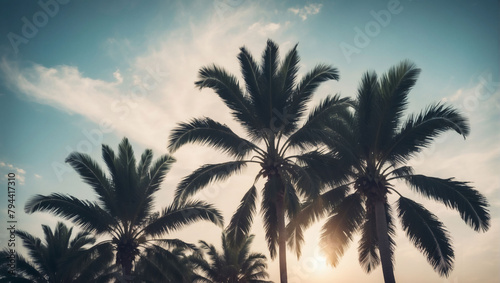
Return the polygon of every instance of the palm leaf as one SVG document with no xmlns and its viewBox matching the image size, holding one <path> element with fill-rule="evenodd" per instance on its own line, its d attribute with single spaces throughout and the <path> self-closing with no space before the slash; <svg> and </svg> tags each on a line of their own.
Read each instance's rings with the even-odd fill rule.
<svg viewBox="0 0 500 283">
<path fill-rule="evenodd" d="M 179 229 L 189 224 L 202 220 L 210 221 L 218 226 L 223 226 L 223 218 L 219 211 L 213 207 L 213 206 L 202 201 L 188 201 L 182 204 L 175 203 L 164 209 L 159 217 L 147 225 L 144 229 L 144 233 L 153 237 L 168 233 Z"/>
<path fill-rule="evenodd" d="M 311 198 L 302 204 L 300 211 L 295 217 L 290 220 L 287 226 L 288 244 L 289 247 L 296 252 L 297 258 L 301 257 L 301 248 L 304 241 L 303 231 L 308 228 L 314 223 L 324 216 L 340 203 L 346 196 L 349 190 L 349 187 L 344 185 L 332 189 L 317 197 Z"/>
<path fill-rule="evenodd" d="M 235 173 L 240 172 L 243 167 L 246 166 L 247 161 L 230 161 L 226 162 L 217 164 L 210 164 L 204 165 L 186 177 L 181 181 L 177 187 L 176 192 L 176 201 L 182 201 L 186 200 L 188 196 L 195 194 L 196 192 L 209 184 L 213 182 L 226 180 L 230 176 Z"/>
<path fill-rule="evenodd" d="M 240 63 L 240 69 L 244 79 L 247 92 L 248 93 L 254 106 L 260 100 L 262 96 L 259 83 L 260 84 L 262 73 L 262 71 L 252 56 L 245 47 L 241 47 L 238 55 L 238 59 Z"/>
<path fill-rule="evenodd" d="M 402 226 L 410 240 L 427 258 L 429 262 L 440 275 L 448 276 L 452 269 L 454 256 L 453 250 L 450 237 L 443 225 L 434 214 L 430 212 L 421 205 L 407 198 L 400 197 L 398 201 L 398 214 L 401 219 Z"/>
<path fill-rule="evenodd" d="M 169 143 L 168 147 L 171 152 L 174 152 L 186 143 L 198 143 L 202 145 L 209 145 L 231 155 L 235 157 L 241 158 L 248 154 L 256 146 L 250 142 L 240 137 L 236 134 L 228 127 L 213 120 L 207 117 L 200 119 L 194 119 L 187 123 L 180 123 L 177 127 L 173 129 L 169 139 Z"/>
<path fill-rule="evenodd" d="M 331 123 L 333 119 L 347 115 L 347 107 L 351 104 L 349 98 L 342 98 L 338 95 L 328 96 L 320 102 L 320 104 L 313 109 L 309 115 L 307 120 L 302 127 L 295 132 L 288 138 L 288 142 L 292 147 L 296 147 L 300 149 L 304 149 L 322 144 L 326 140 L 330 138 L 331 133 L 325 130 L 326 126 Z"/>
<path fill-rule="evenodd" d="M 448 207 L 457 210 L 464 222 L 476 231 L 488 231 L 490 224 L 490 216 L 488 208 L 489 205 L 485 197 L 476 190 L 475 190 L 465 182 L 455 181 L 451 178 L 447 179 L 443 179 L 421 175 L 408 175 L 403 178 L 409 184 L 411 188 L 415 190 L 424 196 L 442 202 Z"/>
<path fill-rule="evenodd" d="M 355 193 L 348 196 L 337 206 L 333 209 L 332 214 L 323 226 L 322 230 L 320 243 L 326 255 L 328 261 L 331 265 L 336 266 L 343 254 L 345 249 L 352 240 L 353 234 L 355 233 L 362 222 L 365 212 L 359 195 Z"/>
<path fill-rule="evenodd" d="M 255 186 L 252 186 L 245 194 L 242 199 L 236 211 L 233 215 L 230 222 L 229 226 L 226 228 L 227 232 L 227 239 L 234 245 L 242 242 L 249 233 L 251 226 L 253 222 L 253 216 L 255 212 L 256 198 L 257 192 Z"/>
<path fill-rule="evenodd" d="M 171 156 L 166 154 L 161 156 L 154 162 L 152 166 L 149 166 L 149 171 L 145 176 L 141 176 L 139 194 L 135 200 L 134 205 L 124 207 L 134 212 L 134 223 L 141 223 L 147 219 L 151 215 L 153 207 L 154 196 L 153 194 L 159 190 L 161 184 L 175 161 L 177 161 Z"/>
<path fill-rule="evenodd" d="M 149 241 L 152 241 L 158 243 L 168 249 L 177 249 L 188 250 L 197 251 L 197 249 L 196 245 L 189 243 L 184 242 L 183 240 L 177 239 L 153 239 Z"/>
<path fill-rule="evenodd" d="M 262 191 L 262 196 L 261 212 L 263 217 L 264 223 L 265 235 L 269 250 L 271 259 L 273 259 L 276 255 L 276 248 L 278 244 L 278 226 L 276 202 L 276 197 L 277 192 L 275 187 L 279 185 L 277 183 L 279 178 L 272 174 L 267 180 Z"/>
<path fill-rule="evenodd" d="M 468 120 L 452 107 L 441 104 L 435 104 L 428 107 L 427 109 L 416 116 L 410 116 L 404 124 L 398 134 L 394 136 L 387 151 L 389 160 L 401 162 L 407 161 L 412 156 L 428 146 L 439 135 L 449 130 L 454 130 L 465 138 L 470 132 Z"/>
<path fill-rule="evenodd" d="M 405 60 L 398 65 L 393 67 L 385 74 L 380 78 L 379 89 L 380 96 L 378 98 L 382 100 L 380 104 L 382 107 L 377 134 L 376 141 L 379 146 L 386 145 L 389 140 L 394 136 L 396 130 L 399 126 L 401 117 L 406 109 L 408 102 L 407 98 L 410 91 L 416 82 L 420 71 L 414 64 L 407 60 Z"/>
<path fill-rule="evenodd" d="M 15 269 L 16 273 L 17 274 L 13 275 L 9 272 L 13 269 L 9 266 L 11 252 L 5 248 L 4 250 L 0 251 L 0 282 L 10 283 L 11 282 L 24 282 L 29 283 L 36 282 L 45 283 L 46 281 L 42 272 L 32 263 L 25 258 L 19 253 L 15 253 L 15 260 L 16 264 Z"/>
<path fill-rule="evenodd" d="M 223 101 L 232 111 L 233 116 L 250 132 L 257 134 L 260 124 L 252 113 L 254 113 L 253 108 L 248 98 L 243 93 L 235 77 L 229 74 L 223 69 L 213 65 L 211 66 L 201 68 L 199 72 L 199 80 L 195 82 L 195 85 L 201 89 L 207 87 L 213 89 Z"/>
<path fill-rule="evenodd" d="M 114 195 L 111 184 L 109 182 L 105 174 L 100 167 L 89 155 L 76 152 L 72 152 L 66 159 L 66 162 L 70 164 L 78 173 L 82 179 L 86 184 L 90 185 L 96 194 L 104 207 L 111 212 L 114 211 Z"/>
<path fill-rule="evenodd" d="M 261 92 L 263 95 L 255 104 L 255 110 L 259 113 L 258 117 L 261 118 L 265 125 L 270 127 L 272 122 L 275 117 L 274 109 L 281 113 L 284 109 L 286 99 L 283 99 L 280 92 L 279 85 L 279 49 L 278 45 L 271 40 L 267 40 L 267 45 L 262 55 L 261 65 L 262 67 Z M 281 119 L 277 119 L 273 125 L 277 128 L 282 128 L 283 121 Z"/>
<path fill-rule="evenodd" d="M 291 123 L 295 123 L 302 118 L 305 112 L 306 105 L 310 100 L 314 92 L 319 86 L 323 82 L 330 80 L 339 80 L 339 74 L 337 68 L 330 66 L 321 64 L 316 66 L 302 78 L 297 87 L 292 97 L 290 104 L 290 109 L 289 113 L 293 113 L 294 120 L 290 121 Z"/>
<path fill-rule="evenodd" d="M 91 232 L 95 232 L 99 234 L 109 231 L 109 227 L 113 227 L 116 223 L 114 219 L 105 211 L 96 204 L 89 201 L 83 201 L 71 196 L 54 193 L 48 196 L 37 195 L 28 200 L 25 206 L 25 213 L 42 212 L 48 212 L 71 221 L 80 226 L 85 230 Z"/>
<path fill-rule="evenodd" d="M 367 213 L 364 221 L 360 228 L 361 232 L 361 237 L 359 241 L 358 251 L 359 257 L 359 262 L 361 266 L 365 272 L 369 273 L 377 267 L 380 263 L 380 258 L 378 252 L 378 239 L 376 231 L 375 213 Z"/>
<path fill-rule="evenodd" d="M 153 158 L 153 151 L 150 149 L 146 149 L 141 156 L 141 158 L 137 168 L 138 175 L 142 178 L 146 176 L 151 165 Z"/>
<path fill-rule="evenodd" d="M 363 76 L 359 87 L 358 87 L 356 111 L 355 114 L 356 128 L 354 129 L 357 137 L 357 140 L 360 144 L 360 150 L 359 155 L 365 159 L 369 156 L 370 148 L 374 148 L 377 128 L 376 124 L 381 114 L 381 109 L 380 102 L 377 98 L 378 94 L 378 87 L 377 76 L 375 72 L 366 72 Z"/>
</svg>

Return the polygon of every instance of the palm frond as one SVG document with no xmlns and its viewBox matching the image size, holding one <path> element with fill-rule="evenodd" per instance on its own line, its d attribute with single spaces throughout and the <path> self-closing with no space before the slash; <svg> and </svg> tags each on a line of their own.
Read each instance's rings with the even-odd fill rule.
<svg viewBox="0 0 500 283">
<path fill-rule="evenodd" d="M 147 175 L 149 169 L 151 165 L 153 158 L 153 151 L 150 149 L 146 149 L 141 156 L 137 169 L 138 175 L 142 178 Z"/>
<path fill-rule="evenodd" d="M 114 180 L 115 200 L 117 208 L 117 216 L 123 220 L 132 221 L 136 215 L 135 214 L 137 210 L 138 204 L 142 198 L 142 194 L 140 186 L 140 179 L 137 173 L 136 160 L 132 146 L 127 138 L 123 138 L 118 147 L 118 155 L 115 161 L 116 171 L 116 175 Z"/>
<path fill-rule="evenodd" d="M 277 187 L 279 181 L 277 175 L 271 175 L 267 180 L 262 191 L 262 195 L 261 212 L 263 217 L 265 233 L 265 236 L 270 254 L 271 259 L 274 259 L 276 255 L 276 248 L 278 244 L 278 229 L 277 210 L 276 206 L 277 192 L 276 185 Z"/>
<path fill-rule="evenodd" d="M 323 226 L 322 230 L 320 243 L 323 251 L 326 255 L 328 261 L 332 266 L 336 266 L 338 263 L 350 241 L 352 241 L 353 234 L 355 233 L 362 222 L 365 212 L 359 194 L 354 193 L 348 196 L 337 206 L 332 210 L 331 215 L 327 221 Z"/>
<path fill-rule="evenodd" d="M 245 194 L 242 199 L 237 209 L 233 215 L 230 222 L 229 226 L 226 228 L 227 232 L 227 239 L 232 243 L 237 245 L 242 242 L 249 233 L 251 226 L 253 222 L 253 216 L 255 212 L 256 200 L 257 191 L 255 186 L 252 186 Z"/>
<path fill-rule="evenodd" d="M 409 176 L 414 174 L 414 171 L 412 167 L 408 166 L 402 166 L 398 168 L 397 168 L 390 172 L 390 174 L 391 174 L 398 178 Z"/>
<path fill-rule="evenodd" d="M 287 226 L 287 232 L 288 238 L 287 242 L 289 247 L 296 252 L 297 258 L 301 257 L 301 248 L 304 241 L 303 231 L 324 216 L 340 203 L 343 201 L 349 190 L 349 186 L 339 186 L 328 191 L 317 197 L 309 199 L 301 205 L 300 212 L 293 218 L 289 222 Z"/>
<path fill-rule="evenodd" d="M 301 206 L 299 197 L 297 194 L 297 192 L 292 184 L 288 178 L 284 178 L 283 175 L 281 175 L 284 180 L 285 184 L 285 193 L 284 206 L 286 215 L 288 220 L 293 219 L 294 219 L 299 212 L 300 210 L 300 206 Z"/>
<path fill-rule="evenodd" d="M 116 162 L 117 162 L 115 153 L 111 147 L 107 145 L 103 144 L 102 147 L 102 157 L 106 165 L 111 176 L 111 180 L 115 181 L 118 177 L 117 176 L 117 171 Z"/>
<path fill-rule="evenodd" d="M 233 156 L 239 158 L 244 157 L 256 147 L 254 144 L 240 137 L 236 134 L 228 127 L 209 118 L 205 117 L 200 119 L 193 119 L 187 123 L 179 123 L 177 127 L 173 129 L 169 138 L 169 143 L 168 147 L 171 152 L 174 152 L 183 145 L 189 143 L 198 143 L 202 145 L 209 145 Z"/>
<path fill-rule="evenodd" d="M 149 241 L 152 241 L 164 247 L 170 249 L 177 249 L 188 250 L 197 251 L 197 249 L 196 245 L 189 243 L 184 242 L 183 240 L 177 239 L 153 239 Z"/>
<path fill-rule="evenodd" d="M 349 98 L 341 98 L 338 94 L 333 96 L 330 95 L 321 101 L 319 105 L 314 108 L 310 113 L 304 125 L 291 135 L 288 140 L 289 145 L 300 149 L 304 149 L 317 146 L 321 144 L 326 140 L 330 138 L 331 133 L 326 130 L 327 125 L 331 123 L 333 119 L 341 119 L 347 114 L 348 108 L 351 104 Z"/>
<path fill-rule="evenodd" d="M 16 262 L 15 271 L 16 271 L 14 275 L 9 272 L 13 269 L 9 265 L 10 261 L 11 252 L 6 248 L 0 252 L 0 282 L 4 282 L 8 283 L 12 282 L 41 283 L 46 283 L 43 272 L 27 259 L 23 257 L 20 253 L 15 253 L 14 257 Z"/>
<path fill-rule="evenodd" d="M 199 72 L 199 80 L 195 82 L 195 85 L 201 89 L 207 87 L 212 89 L 216 92 L 226 105 L 226 106 L 232 110 L 232 115 L 251 133 L 256 133 L 260 127 L 260 124 L 254 115 L 253 108 L 250 101 L 243 93 L 236 78 L 228 73 L 223 69 L 213 65 L 211 66 L 201 68 Z"/>
<path fill-rule="evenodd" d="M 339 73 L 337 69 L 331 66 L 320 64 L 316 66 L 302 78 L 297 87 L 290 103 L 290 110 L 289 112 L 294 114 L 294 119 L 290 122 L 295 123 L 301 119 L 305 112 L 306 105 L 310 100 L 314 92 L 319 86 L 323 82 L 330 80 L 339 80 Z"/>
<path fill-rule="evenodd" d="M 345 182 L 349 180 L 350 175 L 351 171 L 345 167 L 345 161 L 338 158 L 334 153 L 330 152 L 325 152 L 317 150 L 314 150 L 295 156 L 298 164 L 301 165 L 306 166 L 312 170 L 315 177 L 319 179 L 323 184 L 330 184 L 334 186 Z"/>
<path fill-rule="evenodd" d="M 280 78 L 280 82 L 283 84 L 280 88 L 284 94 L 287 94 L 287 98 L 291 98 L 291 94 L 292 94 L 296 85 L 296 80 L 299 67 L 300 58 L 298 54 L 297 49 L 298 44 L 295 44 L 293 48 L 286 54 L 281 64 L 279 72 Z M 293 114 L 294 113 L 288 113 Z"/>
<path fill-rule="evenodd" d="M 185 265 L 181 257 L 168 250 L 156 245 L 152 245 L 143 252 L 139 261 L 136 267 L 137 279 L 140 279 L 146 282 L 187 282 L 190 273 L 187 265 Z"/>
<path fill-rule="evenodd" d="M 443 179 L 421 175 L 410 175 L 403 178 L 412 188 L 424 196 L 444 203 L 448 207 L 457 210 L 464 222 L 476 231 L 488 231 L 490 224 L 490 216 L 488 208 L 489 204 L 484 196 L 470 186 L 465 182 L 456 181 L 452 178 L 447 179 Z"/>
<path fill-rule="evenodd" d="M 72 196 L 54 193 L 49 196 L 37 195 L 28 200 L 25 206 L 25 213 L 42 212 L 48 212 L 71 221 L 85 230 L 91 232 L 95 232 L 99 234 L 109 231 L 109 227 L 113 227 L 116 223 L 114 219 L 107 212 L 102 209 L 95 203 L 80 200 Z"/>
<path fill-rule="evenodd" d="M 283 99 L 279 86 L 279 64 L 280 60 L 279 55 L 279 48 L 277 44 L 268 38 L 266 45 L 266 47 L 262 54 L 261 67 L 262 71 L 261 84 L 261 90 L 263 95 L 255 105 L 256 110 L 260 113 L 259 117 L 264 121 L 266 126 L 271 126 L 271 122 L 274 115 L 273 110 L 282 111 L 284 108 L 286 99 Z M 281 128 L 281 121 L 278 121 L 277 128 Z"/>
<path fill-rule="evenodd" d="M 402 226 L 410 240 L 427 258 L 429 262 L 440 275 L 448 276 L 452 269 L 454 257 L 454 254 L 449 234 L 437 217 L 426 209 L 421 205 L 407 198 L 400 197 L 398 201 L 398 214 L 401 219 Z"/>
<path fill-rule="evenodd" d="M 366 213 L 365 220 L 361 226 L 361 237 L 359 241 L 358 252 L 358 256 L 359 262 L 361 266 L 365 272 L 369 273 L 375 269 L 380 263 L 380 259 L 378 251 L 378 239 L 376 231 L 375 213 Z"/>
<path fill-rule="evenodd" d="M 240 172 L 243 167 L 246 166 L 247 161 L 236 160 L 238 161 L 232 161 L 216 164 L 210 164 L 204 165 L 193 172 L 189 175 L 182 179 L 182 181 L 178 184 L 175 197 L 177 201 L 183 201 L 204 187 L 213 182 L 226 180 L 230 176 L 235 173 Z"/>
<path fill-rule="evenodd" d="M 47 259 L 43 256 L 43 252 L 44 246 L 39 238 L 32 235 L 26 231 L 18 230 L 16 234 L 22 241 L 24 247 L 28 250 L 28 254 L 35 265 L 37 266 L 40 273 L 46 273 L 50 272 L 46 269 L 49 265 L 45 263 Z"/>
<path fill-rule="evenodd" d="M 376 141 L 379 146 L 386 145 L 389 140 L 393 137 L 400 124 L 400 120 L 407 107 L 408 101 L 407 97 L 410 91 L 415 84 L 420 73 L 420 70 L 411 62 L 406 60 L 388 70 L 389 71 L 380 78 L 379 85 L 380 100 L 381 98 L 380 106 L 382 107 L 377 134 Z"/>
<path fill-rule="evenodd" d="M 171 156 L 166 154 L 159 157 L 153 164 L 150 168 L 148 182 L 145 187 L 144 190 L 147 195 L 151 195 L 158 190 L 166 175 L 169 171 L 176 160 Z"/>
<path fill-rule="evenodd" d="M 263 96 L 262 92 L 261 94 L 260 84 L 262 73 L 262 71 L 259 66 L 256 62 L 253 57 L 245 47 L 241 47 L 238 56 L 238 58 L 242 75 L 245 82 L 246 90 L 254 106 L 258 103 Z"/>
<path fill-rule="evenodd" d="M 101 168 L 89 155 L 76 152 L 72 152 L 66 159 L 66 162 L 72 166 L 75 171 L 77 171 L 80 176 L 85 183 L 91 186 L 94 191 L 97 195 L 103 207 L 110 212 L 114 210 L 113 201 L 114 203 L 114 195 L 113 191 L 112 186 L 109 181 L 105 174 Z"/>
<path fill-rule="evenodd" d="M 159 236 L 179 229 L 189 224 L 202 220 L 210 221 L 216 225 L 222 227 L 223 225 L 223 218 L 219 211 L 210 204 L 208 204 L 202 201 L 187 201 L 181 204 L 175 203 L 164 209 L 159 217 L 147 225 L 144 229 L 144 234 L 152 236 Z"/>
<path fill-rule="evenodd" d="M 366 72 L 363 76 L 357 92 L 357 102 L 355 116 L 356 126 L 355 130 L 360 149 L 359 155 L 366 159 L 369 155 L 370 148 L 374 148 L 377 128 L 377 123 L 382 112 L 379 99 L 377 99 L 378 95 L 378 87 L 377 74 L 374 72 Z"/>
<path fill-rule="evenodd" d="M 467 118 L 462 115 L 459 111 L 450 106 L 446 106 L 438 103 L 430 106 L 418 115 L 410 115 L 399 132 L 393 137 L 387 150 L 389 160 L 393 160 L 397 162 L 402 162 L 406 161 L 420 151 L 425 148 L 437 137 L 441 134 L 449 130 L 454 130 L 465 138 L 470 132 L 470 126 Z"/>
<path fill-rule="evenodd" d="M 80 259 L 80 265 L 76 267 L 80 275 L 73 281 L 80 282 L 97 282 L 101 280 L 105 282 L 110 282 L 104 280 L 111 276 L 113 271 L 112 263 L 114 259 L 113 246 L 108 242 L 104 242 L 94 246 L 87 250 L 82 254 L 78 255 L 84 259 Z M 70 260 L 69 264 L 73 263 L 76 261 Z M 64 268 L 68 270 L 68 267 Z"/>
</svg>

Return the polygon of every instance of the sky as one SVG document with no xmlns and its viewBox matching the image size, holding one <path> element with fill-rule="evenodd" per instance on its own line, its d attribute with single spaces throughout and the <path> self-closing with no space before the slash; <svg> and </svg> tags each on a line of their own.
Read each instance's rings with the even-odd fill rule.
<svg viewBox="0 0 500 283">
<path fill-rule="evenodd" d="M 229 0 L 163 1 L 114 0 L 106 1 L 56 0 L 26 1 L 3 0 L 0 12 L 0 177 L 1 186 L 0 248 L 5 247 L 8 239 L 7 222 L 7 173 L 16 173 L 15 217 L 17 228 L 42 237 L 41 223 L 53 226 L 60 219 L 45 213 L 24 214 L 24 203 L 34 194 L 66 193 L 83 199 L 96 200 L 91 190 L 64 161 L 71 151 L 87 152 L 102 165 L 100 148 L 103 143 L 115 148 L 123 137 L 129 137 L 137 157 L 147 148 L 152 148 L 156 157 L 168 153 L 166 147 L 169 133 L 177 123 L 191 118 L 206 116 L 227 124 L 240 134 L 245 133 L 231 118 L 229 111 L 210 89 L 198 90 L 194 85 L 199 68 L 215 62 L 240 78 L 237 56 L 240 47 L 245 46 L 259 59 L 267 39 L 275 40 L 283 54 L 297 43 L 301 59 L 300 76 L 321 62 L 338 68 L 341 80 L 323 84 L 316 93 L 311 106 L 330 94 L 354 97 L 362 74 L 371 69 L 381 74 L 400 61 L 409 59 L 423 70 L 409 97 L 409 113 L 417 113 L 431 103 L 442 102 L 458 107 L 471 121 L 471 134 L 466 140 L 454 133 L 444 135 L 411 162 L 417 172 L 443 178 L 454 177 L 458 180 L 469 181 L 490 201 L 491 227 L 487 233 L 476 233 L 463 222 L 456 211 L 447 210 L 443 205 L 420 197 L 401 184 L 395 184 L 401 193 L 423 204 L 443 221 L 452 236 L 455 253 L 454 269 L 448 278 L 439 277 L 418 250 L 409 241 L 397 222 L 395 277 L 400 282 L 500 282 L 500 179 L 498 173 L 500 166 L 500 48 L 500 5 L 498 1 L 346 1 L 287 1 Z M 318 245 L 321 222 L 307 231 L 303 256 L 299 260 L 288 251 L 289 282 L 383 282 L 381 267 L 366 275 L 357 262 L 357 236 L 336 268 L 327 266 Z M 156 205 L 159 210 L 171 203 L 176 184 L 185 176 L 203 164 L 230 160 L 219 152 L 196 145 L 187 145 L 173 155 L 177 160 L 158 193 Z M 209 187 L 194 197 L 214 204 L 222 211 L 227 223 L 259 169 L 250 166 L 241 174 Z M 168 235 L 195 243 L 202 239 L 220 246 L 220 228 L 208 223 L 199 223 Z M 256 235 L 252 250 L 268 255 L 260 214 L 251 228 Z M 270 280 L 279 281 L 277 260 L 269 261 Z"/>
</svg>

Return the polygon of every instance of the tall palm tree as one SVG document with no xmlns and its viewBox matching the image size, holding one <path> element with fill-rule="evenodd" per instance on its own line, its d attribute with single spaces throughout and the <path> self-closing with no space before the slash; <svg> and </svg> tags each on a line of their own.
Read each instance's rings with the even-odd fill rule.
<svg viewBox="0 0 500 283">
<path fill-rule="evenodd" d="M 269 276 L 265 270 L 267 267 L 265 254 L 257 253 L 250 253 L 250 246 L 254 237 L 253 235 L 245 236 L 242 238 L 240 243 L 234 243 L 228 240 L 226 234 L 222 233 L 222 253 L 219 253 L 213 245 L 208 244 L 204 241 L 200 241 L 200 248 L 208 254 L 209 260 L 205 259 L 203 254 L 190 256 L 190 260 L 200 273 L 195 275 L 193 282 L 208 283 L 273 283 L 270 281 L 263 280 Z"/>
<path fill-rule="evenodd" d="M 176 198 L 180 203 L 214 181 L 221 181 L 238 172 L 249 163 L 259 164 L 262 168 L 255 179 L 265 178 L 261 208 L 263 216 L 267 242 L 272 260 L 276 255 L 276 247 L 278 245 L 281 282 L 287 282 L 286 261 L 286 234 L 285 227 L 286 217 L 292 218 L 299 209 L 299 197 L 310 194 L 320 189 L 317 185 L 320 171 L 326 172 L 324 164 L 332 159 L 302 144 L 305 137 L 313 136 L 320 141 L 323 133 L 318 126 L 336 110 L 345 112 L 347 99 L 340 99 L 338 95 L 325 98 L 310 114 L 304 124 L 299 124 L 307 109 L 307 104 L 320 84 L 328 80 L 338 80 L 339 75 L 336 68 L 326 65 L 317 65 L 297 82 L 299 58 L 295 45 L 280 63 L 278 46 L 269 39 L 259 66 L 245 47 L 240 48 L 238 58 L 245 85 L 243 89 L 235 77 L 216 65 L 212 65 L 199 69 L 199 80 L 194 83 L 200 88 L 212 88 L 231 111 L 233 116 L 243 127 L 249 139 L 239 136 L 228 127 L 207 117 L 194 119 L 186 123 L 180 123 L 171 134 L 168 147 L 172 153 L 187 143 L 197 143 L 211 146 L 229 154 L 235 160 L 217 164 L 207 164 L 196 170 L 181 181 L 176 192 Z M 238 209 L 232 217 L 228 230 L 228 239 L 237 241 L 249 232 L 255 210 L 256 189 L 255 182 L 245 194 Z M 303 153 L 297 153 L 297 149 L 301 149 Z M 254 157 L 246 159 L 251 153 Z"/>
<path fill-rule="evenodd" d="M 395 205 L 403 228 L 411 242 L 423 253 L 436 272 L 447 277 L 452 269 L 454 254 L 449 234 L 442 222 L 422 205 L 404 196 L 395 186 L 394 181 L 403 180 L 411 190 L 427 198 L 441 202 L 447 207 L 458 211 L 462 219 L 475 231 L 487 231 L 490 224 L 487 199 L 466 182 L 458 181 L 453 178 L 445 179 L 416 174 L 411 166 L 407 165 L 410 159 L 427 147 L 439 135 L 450 130 L 454 130 L 465 138 L 470 132 L 468 120 L 454 108 L 439 103 L 431 105 L 417 115 L 409 115 L 403 122 L 403 114 L 407 107 L 409 93 L 415 84 L 420 71 L 414 64 L 408 61 L 403 61 L 380 78 L 373 72 L 365 73 L 359 87 L 353 114 L 344 116 L 344 123 L 332 123 L 329 130 L 332 134 L 330 139 L 325 139 L 332 150 L 349 162 L 352 172 L 350 181 L 336 187 L 304 205 L 304 209 L 294 225 L 290 225 L 289 229 L 301 235 L 301 230 L 328 211 L 329 217 L 322 229 L 321 243 L 331 265 L 336 265 L 356 231 L 361 233 L 358 251 L 360 263 L 366 272 L 371 272 L 381 261 L 385 282 L 395 282 L 393 271 L 394 229 L 393 211 L 387 195 L 394 192 L 398 198 Z M 345 195 L 340 198 L 331 196 Z"/>
<path fill-rule="evenodd" d="M 153 213 L 154 195 L 160 188 L 161 183 L 175 159 L 168 155 L 163 155 L 153 163 L 153 152 L 149 149 L 145 150 L 137 165 L 132 147 L 125 137 L 119 145 L 118 155 L 107 145 L 102 145 L 102 155 L 109 171 L 109 177 L 89 155 L 76 152 L 70 154 L 66 160 L 77 172 L 85 183 L 91 186 L 98 198 L 97 202 L 81 200 L 69 195 L 54 193 L 48 196 L 36 195 L 26 203 L 25 210 L 29 214 L 37 211 L 48 212 L 72 221 L 86 231 L 100 235 L 106 235 L 112 238 L 111 242 L 116 251 L 116 263 L 122 267 L 122 275 L 125 279 L 130 277 L 134 262 L 140 253 L 139 247 L 154 243 L 172 245 L 183 241 L 157 238 L 198 220 L 206 220 L 220 226 L 224 223 L 221 214 L 211 205 L 201 201 L 188 201 L 182 204 L 178 203 L 171 204 L 159 212 Z"/>
<path fill-rule="evenodd" d="M 81 232 L 71 239 L 72 233 L 72 228 L 69 228 L 60 221 L 53 232 L 47 225 L 42 225 L 45 239 L 45 242 L 27 232 L 20 230 L 16 231 L 17 236 L 23 241 L 24 247 L 28 249 L 29 255 L 29 260 L 20 255 L 15 255 L 15 270 L 16 274 L 9 274 L 9 252 L 5 250 L 0 253 L 0 282 L 21 282 L 52 283 L 75 282 L 108 282 L 114 274 L 112 265 L 113 257 L 113 251 L 111 245 L 107 244 L 102 244 L 91 247 L 87 247 L 96 243 L 96 239 L 86 232 Z"/>
</svg>

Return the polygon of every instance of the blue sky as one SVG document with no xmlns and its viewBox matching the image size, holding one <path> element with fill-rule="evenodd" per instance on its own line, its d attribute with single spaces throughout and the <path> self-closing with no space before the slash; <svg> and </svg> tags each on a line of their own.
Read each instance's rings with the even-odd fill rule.
<svg viewBox="0 0 500 283">
<path fill-rule="evenodd" d="M 129 137 L 138 156 L 145 148 L 153 148 L 156 157 L 165 153 L 169 131 L 179 122 L 194 117 L 209 116 L 239 130 L 224 106 L 210 90 L 198 91 L 194 86 L 198 68 L 214 62 L 239 76 L 237 58 L 238 48 L 244 45 L 258 58 L 268 37 L 279 43 L 282 54 L 298 43 L 302 74 L 318 63 L 332 64 L 340 70 L 341 81 L 325 83 L 318 91 L 313 103 L 332 93 L 354 96 L 363 71 L 374 70 L 380 74 L 401 60 L 409 59 L 423 70 L 410 98 L 410 112 L 416 112 L 433 102 L 443 101 L 460 108 L 471 120 L 472 133 L 466 141 L 454 134 L 445 135 L 412 162 L 419 172 L 439 177 L 454 177 L 472 182 L 491 201 L 492 227 L 487 233 L 477 234 L 462 223 L 457 213 L 431 201 L 424 200 L 403 188 L 405 194 L 423 203 L 441 218 L 453 236 L 456 256 L 455 269 L 447 279 L 440 278 L 407 239 L 402 230 L 398 230 L 396 260 L 396 278 L 401 282 L 498 282 L 500 278 L 499 207 L 500 180 L 497 172 L 500 167 L 500 111 L 499 2 L 495 1 L 254 1 L 247 0 L 161 1 L 116 0 L 110 1 L 9 1 L 3 1 L 0 15 L 0 180 L 5 183 L 5 175 L 11 171 L 18 175 L 16 210 L 20 228 L 41 235 L 40 223 L 53 224 L 58 220 L 46 214 L 25 215 L 22 209 L 25 201 L 34 194 L 64 192 L 86 199 L 94 199 L 90 191 L 64 163 L 65 157 L 74 150 L 87 152 L 100 161 L 100 143 L 116 147 L 123 136 Z M 294 282 L 382 282 L 381 270 L 368 275 L 363 273 L 357 261 L 356 243 L 352 244 L 337 268 L 327 268 L 316 246 L 319 226 L 308 230 L 306 254 L 298 261 L 290 255 L 289 270 Z M 158 208 L 169 204 L 175 187 L 181 178 L 202 164 L 225 160 L 218 152 L 196 146 L 187 146 L 175 154 L 177 161 L 158 195 Z M 249 167 L 242 175 L 215 186 L 197 196 L 218 205 L 228 221 L 257 169 Z M 203 228 L 204 240 L 218 244 L 220 230 L 212 225 L 200 224 L 172 235 L 194 242 L 200 239 L 198 230 Z M 254 250 L 267 253 L 260 219 L 251 229 L 256 235 Z M 2 195 L 0 220 L 6 225 L 6 197 Z M 270 262 L 271 280 L 278 281 L 277 262 Z M 0 246 L 4 246 L 7 235 L 3 228 L 0 233 Z"/>
</svg>

